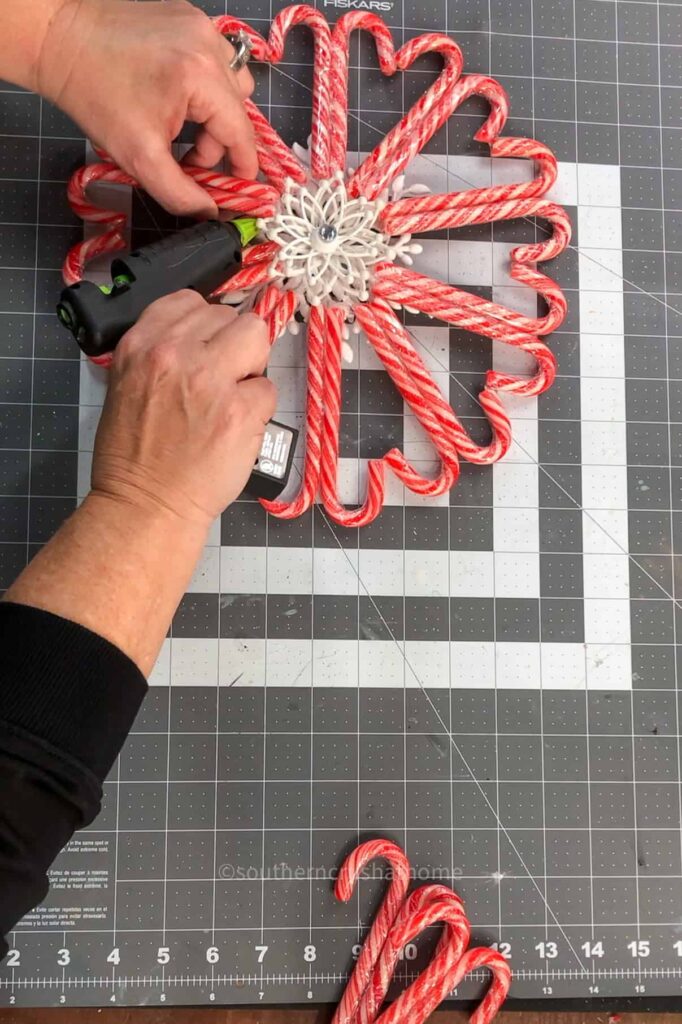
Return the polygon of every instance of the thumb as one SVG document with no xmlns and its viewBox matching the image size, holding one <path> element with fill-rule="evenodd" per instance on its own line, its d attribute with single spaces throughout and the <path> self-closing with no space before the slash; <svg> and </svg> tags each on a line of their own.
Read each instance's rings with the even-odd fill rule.
<svg viewBox="0 0 682 1024">
<path fill-rule="evenodd" d="M 169 150 L 164 145 L 150 147 L 145 152 L 134 154 L 127 168 L 122 162 L 122 167 L 134 176 L 142 188 L 169 212 L 179 216 L 206 218 L 217 217 L 217 206 L 201 186 L 184 172 Z"/>
</svg>

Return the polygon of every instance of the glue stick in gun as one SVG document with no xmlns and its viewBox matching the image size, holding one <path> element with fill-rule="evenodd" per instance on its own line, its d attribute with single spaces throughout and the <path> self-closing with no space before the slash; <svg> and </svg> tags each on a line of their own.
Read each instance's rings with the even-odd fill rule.
<svg viewBox="0 0 682 1024">
<path fill-rule="evenodd" d="M 111 285 L 99 286 L 85 280 L 66 288 L 62 293 L 57 312 L 62 324 L 71 331 L 83 352 L 89 357 L 98 357 L 114 351 L 121 338 L 136 322 L 150 304 L 164 296 L 183 289 L 193 289 L 206 298 L 240 267 L 242 250 L 257 234 L 256 220 L 250 218 L 240 218 L 230 222 L 210 221 L 193 226 L 113 261 L 111 265 Z M 273 500 L 282 492 L 290 476 L 298 431 L 271 420 L 266 427 L 262 449 L 246 488 L 252 496 Z"/>
</svg>

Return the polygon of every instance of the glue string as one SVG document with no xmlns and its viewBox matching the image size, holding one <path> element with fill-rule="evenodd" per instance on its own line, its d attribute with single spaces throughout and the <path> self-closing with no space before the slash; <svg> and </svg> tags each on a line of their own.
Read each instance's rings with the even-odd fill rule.
<svg viewBox="0 0 682 1024">
<path fill-rule="evenodd" d="M 462 901 L 452 889 L 439 883 L 422 886 L 408 895 L 411 873 L 409 861 L 402 849 L 389 839 L 366 841 L 347 857 L 339 873 L 335 888 L 336 898 L 345 903 L 351 899 L 357 880 L 370 862 L 378 858 L 386 860 L 390 867 L 390 880 L 388 888 L 359 954 L 355 967 L 332 1020 L 332 1024 L 423 1024 L 440 1003 L 450 995 L 470 972 L 480 968 L 487 968 L 493 976 L 488 990 L 470 1018 L 471 1024 L 490 1024 L 506 997 L 511 983 L 511 973 L 508 963 L 500 953 L 487 947 L 468 949 L 471 929 Z M 382 1013 L 382 1008 L 405 947 L 425 931 L 437 924 L 442 924 L 442 932 L 430 962 L 424 971 Z"/>
</svg>

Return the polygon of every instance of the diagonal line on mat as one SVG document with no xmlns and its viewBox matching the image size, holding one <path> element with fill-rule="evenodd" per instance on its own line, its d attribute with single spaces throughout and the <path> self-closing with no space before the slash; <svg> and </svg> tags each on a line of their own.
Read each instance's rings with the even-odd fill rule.
<svg viewBox="0 0 682 1024">
<path fill-rule="evenodd" d="M 337 545 L 342 552 L 352 571 L 387 631 L 391 639 L 420 688 L 443 730 L 466 770 L 494 817 L 495 821 L 509 843 L 518 860 L 540 897 L 543 903 L 574 957 L 585 974 L 589 974 L 589 970 L 580 957 L 547 900 L 540 886 L 522 856 L 512 837 L 459 746 L 404 649 L 396 637 L 343 545 L 337 535 L 323 508 L 318 504 L 319 510 Z"/>
<path fill-rule="evenodd" d="M 570 493 L 532 454 L 520 441 L 514 438 L 514 443 L 528 458 L 572 503 L 578 511 L 582 512 L 604 535 L 611 542 L 661 591 L 663 595 L 673 602 L 675 606 L 682 609 L 682 605 L 622 544 L 586 509 Z M 458 378 L 455 373 L 442 363 L 438 356 L 407 327 L 403 325 L 406 331 L 417 345 L 424 351 L 453 379 L 464 393 L 475 401 L 478 406 L 482 408 L 478 396 L 467 388 Z"/>
</svg>

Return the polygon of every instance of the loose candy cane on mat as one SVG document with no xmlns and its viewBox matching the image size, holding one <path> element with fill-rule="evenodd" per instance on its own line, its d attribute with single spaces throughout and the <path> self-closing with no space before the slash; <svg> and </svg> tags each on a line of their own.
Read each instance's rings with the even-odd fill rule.
<svg viewBox="0 0 682 1024">
<path fill-rule="evenodd" d="M 407 895 L 411 873 L 408 859 L 399 846 L 390 840 L 378 839 L 363 843 L 348 856 L 339 873 L 335 889 L 337 899 L 346 902 L 352 897 L 356 882 L 366 865 L 378 858 L 386 860 L 391 868 L 391 879 L 385 896 L 363 945 L 354 969 L 334 1016 L 332 1024 L 423 1024 L 434 1010 L 471 971 L 485 966 L 492 974 L 491 985 L 470 1019 L 471 1024 L 490 1024 L 508 994 L 512 974 L 505 959 L 490 948 L 476 948 L 465 951 L 470 935 L 470 927 L 462 902 L 454 891 L 443 885 L 425 885 Z M 430 964 L 417 978 L 385 1011 L 381 1009 L 403 949 L 426 929 L 440 923 L 444 927 Z"/>
</svg>

